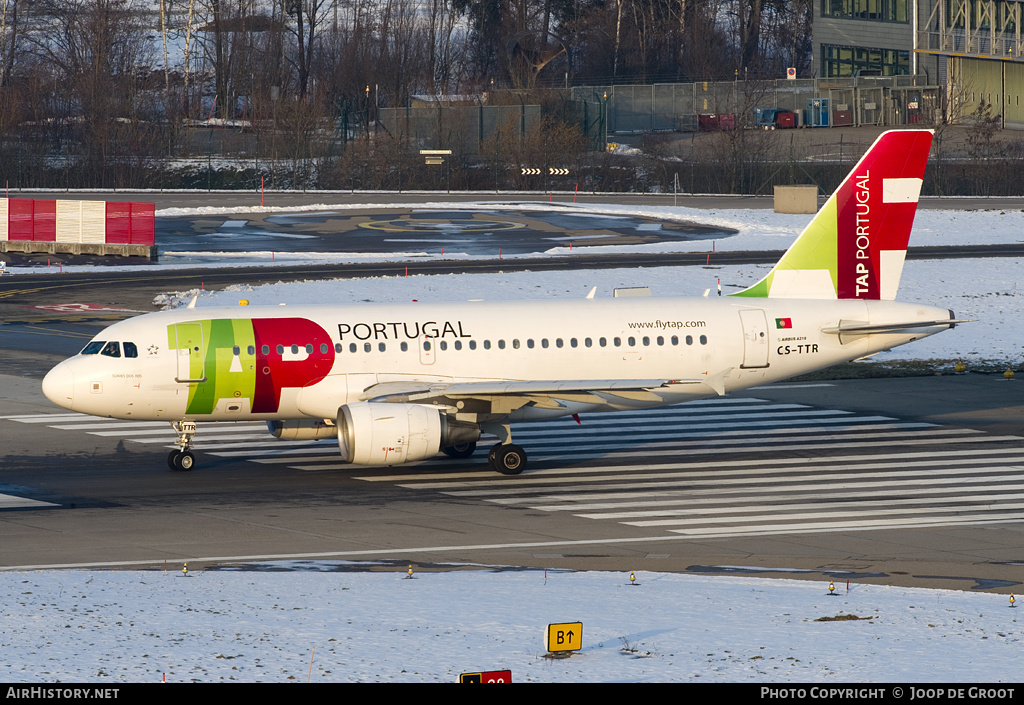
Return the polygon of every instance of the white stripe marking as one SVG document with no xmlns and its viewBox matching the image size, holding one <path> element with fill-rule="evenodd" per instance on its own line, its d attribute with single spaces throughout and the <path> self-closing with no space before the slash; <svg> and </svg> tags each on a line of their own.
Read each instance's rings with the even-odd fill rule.
<svg viewBox="0 0 1024 705">
<path fill-rule="evenodd" d="M 52 503 L 5 494 L 0 494 L 0 510 L 9 509 L 35 507 L 33 508 L 61 506 L 60 505 Z"/>
<path fill-rule="evenodd" d="M 918 202 L 923 180 L 918 178 L 889 178 L 883 180 L 882 203 L 916 203 Z"/>
</svg>

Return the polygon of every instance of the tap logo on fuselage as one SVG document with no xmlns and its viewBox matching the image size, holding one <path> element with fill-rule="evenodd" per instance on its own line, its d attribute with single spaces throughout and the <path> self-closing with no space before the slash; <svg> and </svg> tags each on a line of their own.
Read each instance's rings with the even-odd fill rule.
<svg viewBox="0 0 1024 705">
<path fill-rule="evenodd" d="M 189 382 L 188 414 L 211 414 L 221 399 L 247 400 L 252 413 L 276 413 L 280 407 L 282 389 L 301 388 L 318 382 L 332 370 L 335 357 L 334 343 L 327 332 L 315 322 L 302 318 L 252 319 L 217 319 L 186 322 L 168 325 L 169 348 L 177 352 L 178 378 Z"/>
</svg>

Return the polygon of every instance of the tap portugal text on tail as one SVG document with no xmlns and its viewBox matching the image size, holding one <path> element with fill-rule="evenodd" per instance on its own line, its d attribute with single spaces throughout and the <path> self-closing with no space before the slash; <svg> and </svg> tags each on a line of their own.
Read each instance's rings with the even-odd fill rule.
<svg viewBox="0 0 1024 705">
<path fill-rule="evenodd" d="M 170 421 L 179 438 L 167 461 L 173 469 L 192 469 L 196 420 L 265 420 L 275 436 L 292 439 L 336 438 L 343 461 L 371 465 L 391 465 L 427 459 L 441 452 L 453 457 L 471 456 L 482 433 L 492 433 L 499 439 L 487 456 L 492 469 L 514 475 L 526 468 L 526 450 L 512 442 L 513 423 L 577 414 L 655 407 L 725 394 L 869 355 L 954 327 L 954 313 L 943 308 L 895 301 L 932 135 L 928 130 L 901 130 L 882 134 L 767 276 L 747 290 L 722 298 L 622 298 L 555 301 L 380 305 L 327 305 L 182 309 L 139 316 L 107 327 L 76 356 L 57 365 L 43 380 L 44 395 L 63 408 L 103 417 Z"/>
</svg>

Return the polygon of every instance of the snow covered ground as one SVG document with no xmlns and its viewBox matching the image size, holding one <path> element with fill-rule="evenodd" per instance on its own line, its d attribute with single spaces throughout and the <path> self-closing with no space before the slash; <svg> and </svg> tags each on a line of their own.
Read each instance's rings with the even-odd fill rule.
<svg viewBox="0 0 1024 705">
<path fill-rule="evenodd" d="M 1008 595 L 867 585 L 835 576 L 836 596 L 828 596 L 828 582 L 703 576 L 640 572 L 631 586 L 628 573 L 521 570 L 462 570 L 434 573 L 336 571 L 337 563 L 274 563 L 181 576 L 179 566 L 163 571 L 82 571 L 1 573 L 0 682 L 242 682 L 457 682 L 460 673 L 510 669 L 514 682 L 798 682 L 832 687 L 844 683 L 1012 683 L 1019 680 L 1023 609 L 1010 607 Z M 582 649 L 567 659 L 546 658 L 545 630 L 550 623 L 583 622 Z"/>
</svg>

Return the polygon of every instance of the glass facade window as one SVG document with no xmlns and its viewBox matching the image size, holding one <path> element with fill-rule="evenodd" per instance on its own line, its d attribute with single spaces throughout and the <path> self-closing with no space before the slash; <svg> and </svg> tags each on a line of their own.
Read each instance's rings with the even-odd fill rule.
<svg viewBox="0 0 1024 705">
<path fill-rule="evenodd" d="M 877 75 L 888 76 L 909 74 L 910 68 L 909 51 L 903 50 L 842 46 L 822 44 L 822 76 L 830 78 L 841 77 L 851 77 L 861 75 Z"/>
<path fill-rule="evenodd" d="M 822 0 L 822 16 L 829 17 L 874 21 L 907 23 L 909 19 L 908 6 L 908 0 Z"/>
</svg>

